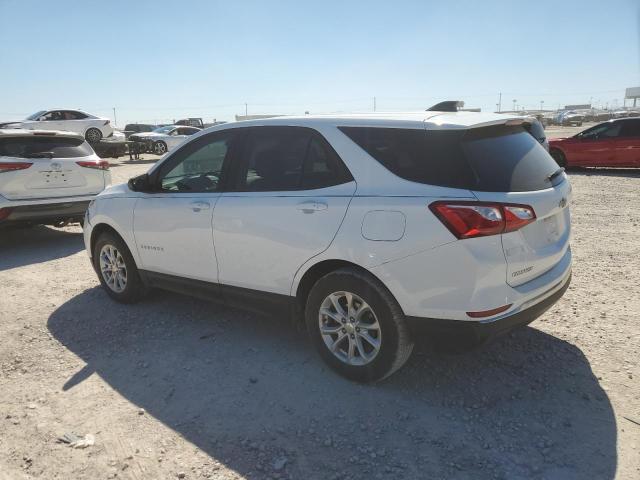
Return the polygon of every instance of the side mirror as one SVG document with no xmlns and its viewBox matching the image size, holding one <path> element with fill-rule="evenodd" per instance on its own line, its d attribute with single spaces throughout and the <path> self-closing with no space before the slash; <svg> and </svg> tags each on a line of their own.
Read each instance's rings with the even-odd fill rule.
<svg viewBox="0 0 640 480">
<path fill-rule="evenodd" d="M 128 182 L 128 186 L 130 190 L 138 192 L 149 192 L 153 190 L 153 186 L 149 178 L 149 175 L 145 173 L 136 177 L 131 178 Z"/>
</svg>

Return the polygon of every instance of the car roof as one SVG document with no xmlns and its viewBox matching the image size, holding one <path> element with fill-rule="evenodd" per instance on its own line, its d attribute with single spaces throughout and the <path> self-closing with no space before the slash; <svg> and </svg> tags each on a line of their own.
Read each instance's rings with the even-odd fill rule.
<svg viewBox="0 0 640 480">
<path fill-rule="evenodd" d="M 470 112 L 447 112 L 426 111 L 422 112 L 396 112 L 374 113 L 361 113 L 329 115 L 284 116 L 262 119 L 248 120 L 223 124 L 228 127 L 281 125 L 296 126 L 367 126 L 397 128 L 457 129 L 473 128 L 491 125 L 502 124 L 510 120 L 524 120 L 521 116 L 505 114 Z"/>
<path fill-rule="evenodd" d="M 52 130 L 36 130 L 22 129 L 18 128 L 14 129 L 9 128 L 7 129 L 0 129 L 0 138 L 19 137 L 56 137 L 84 139 L 83 135 L 78 133 L 66 131 Z"/>
</svg>

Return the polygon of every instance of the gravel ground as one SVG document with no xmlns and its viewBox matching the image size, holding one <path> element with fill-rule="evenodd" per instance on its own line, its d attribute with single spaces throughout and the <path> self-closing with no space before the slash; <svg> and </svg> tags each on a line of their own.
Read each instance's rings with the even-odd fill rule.
<svg viewBox="0 0 640 480">
<path fill-rule="evenodd" d="M 573 221 L 574 276 L 572 285 L 560 302 L 533 324 L 482 349 L 461 355 L 436 352 L 423 340 L 404 369 L 383 383 L 368 386 L 351 383 L 327 370 L 303 334 L 291 330 L 285 320 L 263 317 L 178 295 L 157 292 L 133 307 L 116 304 L 101 290 L 84 252 L 80 227 L 56 229 L 44 227 L 0 233 L 0 479 L 231 479 L 235 478 L 318 479 L 438 478 L 467 479 L 640 479 L 640 241 L 640 172 L 593 171 L 571 173 L 574 190 Z M 154 159 L 147 155 L 148 160 L 114 162 L 115 182 L 145 171 Z M 56 440 L 64 434 L 93 435 L 94 444 L 77 449 Z"/>
</svg>

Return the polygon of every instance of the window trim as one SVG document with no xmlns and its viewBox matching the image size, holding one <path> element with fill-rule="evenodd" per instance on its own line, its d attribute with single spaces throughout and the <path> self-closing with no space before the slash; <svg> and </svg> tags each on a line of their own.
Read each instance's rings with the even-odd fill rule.
<svg viewBox="0 0 640 480">
<path fill-rule="evenodd" d="M 255 193 L 294 192 L 314 191 L 345 184 L 354 181 L 353 176 L 344 162 L 327 139 L 317 130 L 308 126 L 294 125 L 264 125 L 260 126 L 243 127 L 235 129 L 245 131 L 236 151 L 229 174 L 226 192 L 257 194 Z M 246 160 L 244 155 L 249 145 L 250 134 L 255 131 L 266 129 L 277 130 L 288 129 L 295 129 L 310 134 L 310 138 L 306 148 L 305 155 L 302 164 L 302 172 L 300 176 L 300 183 L 296 189 L 278 190 L 249 190 L 241 188 L 240 183 L 243 179 L 243 172 L 246 180 L 246 170 L 245 166 Z M 316 139 L 329 155 L 331 163 L 333 162 L 337 175 L 337 183 L 330 185 L 310 189 L 308 188 L 303 188 L 304 170 L 307 163 L 308 152 L 312 139 Z"/>
<path fill-rule="evenodd" d="M 192 141 L 188 141 L 167 158 L 151 175 L 152 193 L 176 195 L 211 194 L 217 194 L 225 191 L 229 177 L 229 172 L 236 156 L 238 147 L 241 143 L 242 133 L 237 131 L 240 129 L 227 129 L 219 131 L 212 132 L 197 138 Z M 224 160 L 217 190 L 210 192 L 173 192 L 162 189 L 162 178 L 187 157 L 206 144 L 211 143 L 217 140 L 215 137 L 220 137 L 233 134 L 234 138 L 231 139 L 231 145 Z"/>
</svg>

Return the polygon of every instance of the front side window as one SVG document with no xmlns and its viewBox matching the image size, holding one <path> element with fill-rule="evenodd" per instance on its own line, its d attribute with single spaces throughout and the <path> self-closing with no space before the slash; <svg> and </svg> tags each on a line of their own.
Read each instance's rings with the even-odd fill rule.
<svg viewBox="0 0 640 480">
<path fill-rule="evenodd" d="M 63 112 L 57 111 L 53 111 L 46 113 L 43 117 L 43 121 L 55 121 L 64 120 L 64 117 Z"/>
<path fill-rule="evenodd" d="M 27 117 L 25 120 L 35 121 L 36 120 L 41 116 L 47 112 L 45 111 L 39 111 Z"/>
<path fill-rule="evenodd" d="M 598 125 L 582 132 L 581 136 L 586 139 L 609 138 L 617 137 L 619 135 L 621 128 L 621 122 L 612 122 Z"/>
<path fill-rule="evenodd" d="M 296 191 L 323 188 L 344 183 L 352 179 L 333 150 L 311 129 L 300 127 L 257 127 L 252 129 L 248 135 L 239 163 L 238 181 L 234 187 L 240 191 Z"/>
<path fill-rule="evenodd" d="M 235 135 L 230 131 L 203 138 L 193 144 L 186 147 L 177 152 L 177 162 L 172 162 L 167 172 L 161 175 L 160 182 L 161 191 L 172 192 L 192 193 L 201 192 L 214 192 L 218 190 L 224 163 L 229 154 L 232 141 Z"/>
</svg>

